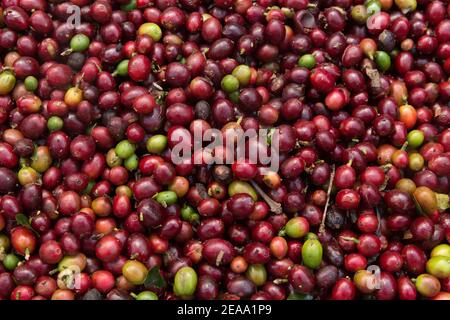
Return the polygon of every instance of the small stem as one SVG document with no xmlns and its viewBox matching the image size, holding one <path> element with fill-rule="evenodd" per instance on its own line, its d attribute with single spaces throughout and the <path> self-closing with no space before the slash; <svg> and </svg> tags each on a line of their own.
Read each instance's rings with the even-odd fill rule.
<svg viewBox="0 0 450 320">
<path fill-rule="evenodd" d="M 413 237 L 413 236 L 410 230 L 406 230 L 408 231 L 405 231 L 403 235 L 403 239 L 408 240 L 408 239 L 412 239 Z"/>
<path fill-rule="evenodd" d="M 391 178 L 387 175 L 386 174 L 383 182 L 383 184 L 379 187 L 379 191 L 383 191 L 386 187 L 390 179 Z"/>
<path fill-rule="evenodd" d="M 403 102 L 403 104 L 408 104 L 408 97 L 407 96 L 403 96 L 402 98 Z"/>
<path fill-rule="evenodd" d="M 353 158 L 351 158 L 346 165 L 350 167 L 351 167 L 353 162 Z"/>
<path fill-rule="evenodd" d="M 102 72 L 102 70 L 100 66 L 95 62 L 93 62 L 99 72 Z"/>
<path fill-rule="evenodd" d="M 221 250 L 218 254 L 216 258 L 216 261 L 215 262 L 217 267 L 220 266 L 221 263 L 224 255 L 224 251 Z"/>
<path fill-rule="evenodd" d="M 14 68 L 7 66 L 3 66 L 1 69 L 2 73 L 4 71 L 10 71 L 14 73 Z"/>
<path fill-rule="evenodd" d="M 325 223 L 327 212 L 329 205 L 330 196 L 334 180 L 335 172 L 335 166 L 333 163 L 332 168 L 331 174 L 330 176 L 330 180 L 327 192 L 327 198 L 326 202 L 322 219 L 319 230 L 319 233 L 322 234 L 325 230 Z"/>
<path fill-rule="evenodd" d="M 298 140 L 296 143 L 296 148 L 299 148 L 303 146 L 311 146 L 312 144 L 312 142 L 308 141 L 302 141 Z"/>
<path fill-rule="evenodd" d="M 401 148 L 402 151 L 405 151 L 406 150 L 408 145 L 408 141 L 405 141 Z"/>
<path fill-rule="evenodd" d="M 272 212 L 273 212 L 277 214 L 281 214 L 282 212 L 282 207 L 280 203 L 276 202 L 272 199 L 261 189 L 257 183 L 252 180 L 250 180 L 250 182 L 252 185 L 263 199 L 264 199 L 269 206 Z"/>
<path fill-rule="evenodd" d="M 340 236 L 340 238 L 347 241 L 351 241 L 355 243 L 359 243 L 359 240 L 353 237 Z"/>
<path fill-rule="evenodd" d="M 376 214 L 377 216 L 378 224 L 376 232 L 376 235 L 379 236 L 381 235 L 381 215 L 379 211 L 379 208 L 377 207 L 375 207 Z"/>
<path fill-rule="evenodd" d="M 81 83 L 81 81 L 83 81 L 85 74 L 84 72 L 83 72 L 80 77 L 80 78 L 77 82 L 75 86 L 77 88 L 79 88 Z"/>
<path fill-rule="evenodd" d="M 152 85 L 153 86 L 157 89 L 161 91 L 165 91 L 164 90 L 160 85 L 155 82 L 153 82 Z"/>
<path fill-rule="evenodd" d="M 49 272 L 49 275 L 53 275 L 59 272 L 59 271 L 57 268 L 52 270 Z"/>
<path fill-rule="evenodd" d="M 139 255 L 140 254 L 136 253 L 130 256 L 130 260 L 135 260 Z"/>
<path fill-rule="evenodd" d="M 59 55 L 63 56 L 67 56 L 69 55 L 74 51 L 70 48 L 64 51 Z"/>
<path fill-rule="evenodd" d="M 288 279 L 285 279 L 280 278 L 273 280 L 273 283 L 278 284 L 276 285 L 286 283 L 288 282 Z"/>
</svg>

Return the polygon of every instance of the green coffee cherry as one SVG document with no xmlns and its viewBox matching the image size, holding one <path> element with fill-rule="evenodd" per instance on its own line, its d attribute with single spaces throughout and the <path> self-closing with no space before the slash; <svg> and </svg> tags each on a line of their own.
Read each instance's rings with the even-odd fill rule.
<svg viewBox="0 0 450 320">
<path fill-rule="evenodd" d="M 106 155 L 106 161 L 109 167 L 113 167 L 122 165 L 123 160 L 117 154 L 115 149 L 113 148 L 109 150 Z"/>
<path fill-rule="evenodd" d="M 415 0 L 395 0 L 395 3 L 404 14 L 409 12 L 412 11 L 416 10 L 417 5 L 417 1 Z"/>
<path fill-rule="evenodd" d="M 172 191 L 161 191 L 163 192 L 159 192 L 156 196 L 156 201 L 162 205 L 165 206 L 171 205 L 176 203 L 178 199 L 176 193 Z"/>
<path fill-rule="evenodd" d="M 425 161 L 422 155 L 418 153 L 410 153 L 408 156 L 408 168 L 414 171 L 419 171 L 424 167 Z"/>
<path fill-rule="evenodd" d="M 4 257 L 3 262 L 4 267 L 8 270 L 14 270 L 17 266 L 19 262 L 20 261 L 18 257 L 12 253 L 8 254 Z"/>
<path fill-rule="evenodd" d="M 296 239 L 304 237 L 308 232 L 309 230 L 309 225 L 307 220 L 303 217 L 296 217 L 292 218 L 286 223 L 285 228 L 285 232 L 290 238 L 294 238 Z"/>
<path fill-rule="evenodd" d="M 31 183 L 36 183 L 40 177 L 39 173 L 33 168 L 28 166 L 23 166 L 19 171 L 17 175 L 19 182 L 22 186 L 24 186 Z"/>
<path fill-rule="evenodd" d="M 430 254 L 430 257 L 440 256 L 444 256 L 450 258 L 450 245 L 448 244 L 441 244 L 435 247 L 434 247 Z"/>
<path fill-rule="evenodd" d="M 380 70 L 384 72 L 388 70 L 390 68 L 391 64 L 391 59 L 389 55 L 386 52 L 382 51 L 376 51 L 374 57 L 375 62 Z"/>
<path fill-rule="evenodd" d="M 426 269 L 428 273 L 440 279 L 442 279 L 447 278 L 450 274 L 450 257 L 440 256 L 435 256 L 428 260 L 426 265 Z"/>
<path fill-rule="evenodd" d="M 422 274 L 417 277 L 415 283 L 417 291 L 423 296 L 426 297 L 431 298 L 435 296 L 440 292 L 441 286 L 439 281 L 435 276 L 428 274 L 424 273 L 426 274 Z"/>
<path fill-rule="evenodd" d="M 222 79 L 221 84 L 221 86 L 224 91 L 228 93 L 231 93 L 238 90 L 239 88 L 239 81 L 235 76 L 231 75 L 227 75 Z"/>
<path fill-rule="evenodd" d="M 135 153 L 136 146 L 127 140 L 122 140 L 116 145 L 115 150 L 116 153 L 118 157 L 119 157 L 122 159 L 126 159 L 133 155 L 134 151 Z"/>
<path fill-rule="evenodd" d="M 302 261 L 304 265 L 312 269 L 315 269 L 319 267 L 322 261 L 323 249 L 321 244 L 318 240 L 314 240 L 310 239 L 305 241 L 302 247 Z"/>
<path fill-rule="evenodd" d="M 255 201 L 259 200 L 255 190 L 254 189 L 249 183 L 242 181 L 240 181 L 236 180 L 231 183 L 228 188 L 228 193 L 230 197 L 231 197 L 236 194 L 241 193 L 246 193 L 250 195 L 253 199 Z"/>
<path fill-rule="evenodd" d="M 139 28 L 138 31 L 138 33 L 139 35 L 146 34 L 152 38 L 155 42 L 157 42 L 161 39 L 162 35 L 162 31 L 160 27 L 157 24 L 150 22 L 142 24 Z"/>
<path fill-rule="evenodd" d="M 351 11 L 351 16 L 354 21 L 360 24 L 365 24 L 368 17 L 368 14 L 367 9 L 364 5 L 360 4 L 353 7 Z"/>
<path fill-rule="evenodd" d="M 250 81 L 251 76 L 251 72 L 250 68 L 246 65 L 239 65 L 232 71 L 232 75 L 237 78 L 241 87 L 244 87 L 248 85 Z"/>
<path fill-rule="evenodd" d="M 176 274 L 174 280 L 173 289 L 175 294 L 179 297 L 185 299 L 191 297 L 195 292 L 198 280 L 197 274 L 193 268 L 185 266 L 179 269 Z"/>
<path fill-rule="evenodd" d="M 8 250 L 10 246 L 10 242 L 9 238 L 5 235 L 4 234 L 0 234 L 0 247 L 3 251 L 7 251 Z"/>
<path fill-rule="evenodd" d="M 146 145 L 148 152 L 157 154 L 160 153 L 166 149 L 168 140 L 166 136 L 160 134 L 152 136 L 148 139 Z"/>
<path fill-rule="evenodd" d="M 83 271 L 86 266 L 86 259 L 87 259 L 85 255 L 81 253 L 79 253 L 74 255 L 68 256 L 64 256 L 64 257 L 58 264 L 58 270 L 61 271 L 68 268 L 72 268 L 76 269 L 80 271 Z"/>
<path fill-rule="evenodd" d="M 40 173 L 44 173 L 50 167 L 52 163 L 52 159 L 50 151 L 48 147 L 46 146 L 38 146 L 38 147 L 34 149 L 34 152 L 31 158 L 31 161 L 30 166 L 38 172 Z"/>
<path fill-rule="evenodd" d="M 368 16 L 372 16 L 372 15 L 381 11 L 381 3 L 377 0 L 371 0 L 366 3 L 367 15 Z"/>
<path fill-rule="evenodd" d="M 14 75 L 10 72 L 9 71 L 5 71 L 0 74 L 0 95 L 5 95 L 11 92 L 14 88 L 16 83 L 16 79 Z"/>
<path fill-rule="evenodd" d="M 47 124 L 48 130 L 52 132 L 53 131 L 61 130 L 63 128 L 64 122 L 60 117 L 56 116 L 52 116 L 48 119 Z"/>
<path fill-rule="evenodd" d="M 195 210 L 190 206 L 185 204 L 181 209 L 181 210 L 180 214 L 182 219 L 185 221 L 191 222 L 195 214 L 197 214 Z"/>
<path fill-rule="evenodd" d="M 82 52 L 88 49 L 90 44 L 90 39 L 84 34 L 78 34 L 74 36 L 73 36 L 71 40 L 70 41 L 70 47 L 73 52 Z"/>
<path fill-rule="evenodd" d="M 415 149 L 421 146 L 424 140 L 424 135 L 422 131 L 418 130 L 413 130 L 409 132 L 407 136 L 408 146 L 411 148 Z"/>
<path fill-rule="evenodd" d="M 298 63 L 298 64 L 300 67 L 304 67 L 308 69 L 312 69 L 316 65 L 316 61 L 315 57 L 311 54 L 304 54 L 303 56 L 299 58 Z"/>
<path fill-rule="evenodd" d="M 126 159 L 125 158 L 124 164 L 125 168 L 126 168 L 130 171 L 138 169 L 139 159 L 136 154 L 134 154 L 132 155 Z"/>
<path fill-rule="evenodd" d="M 267 273 L 265 268 L 264 265 L 260 264 L 252 264 L 251 266 L 250 264 L 246 272 L 246 277 L 251 281 L 257 286 L 261 286 L 265 284 L 267 279 Z"/>
<path fill-rule="evenodd" d="M 308 239 L 315 240 L 319 240 L 319 238 L 315 233 L 309 232 L 308 232 L 305 237 L 305 240 L 310 240 Z"/>
<path fill-rule="evenodd" d="M 123 60 L 117 65 L 117 66 L 115 70 L 112 74 L 113 76 L 117 75 L 122 76 L 124 77 L 128 75 L 128 66 L 129 60 L 127 59 Z"/>
<path fill-rule="evenodd" d="M 133 194 L 132 190 L 129 186 L 125 185 L 120 185 L 122 186 L 118 186 L 115 190 L 116 195 L 125 195 L 130 198 L 134 195 Z"/>
<path fill-rule="evenodd" d="M 26 90 L 33 92 L 34 91 L 38 88 L 38 80 L 33 76 L 27 76 L 24 81 L 24 83 Z"/>
<path fill-rule="evenodd" d="M 129 260 L 123 265 L 122 269 L 122 273 L 125 278 L 130 282 L 135 285 L 141 285 L 144 283 L 148 273 L 148 270 L 146 266 L 142 263 L 136 260 Z"/>
<path fill-rule="evenodd" d="M 137 295 L 132 294 L 133 297 L 137 300 L 158 300 L 158 296 L 153 292 L 149 291 L 145 291 L 141 292 Z"/>
</svg>

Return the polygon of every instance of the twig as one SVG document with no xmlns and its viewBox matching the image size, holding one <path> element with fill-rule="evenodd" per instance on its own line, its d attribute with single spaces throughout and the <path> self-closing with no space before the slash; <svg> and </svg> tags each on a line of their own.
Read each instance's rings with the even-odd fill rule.
<svg viewBox="0 0 450 320">
<path fill-rule="evenodd" d="M 319 234 L 322 234 L 325 230 L 325 222 L 328 208 L 329 204 L 330 196 L 334 180 L 335 172 L 335 164 L 333 164 L 332 167 L 331 175 L 330 176 L 330 180 L 327 192 L 327 198 L 326 202 L 322 219 L 319 230 Z"/>
<path fill-rule="evenodd" d="M 376 206 L 375 209 L 377 217 L 378 223 L 377 229 L 376 231 L 376 235 L 379 236 L 381 235 L 381 216 L 378 206 Z"/>
<path fill-rule="evenodd" d="M 252 185 L 263 199 L 264 199 L 269 206 L 272 212 L 276 213 L 277 214 L 281 214 L 282 212 L 282 207 L 280 203 L 276 202 L 272 199 L 261 189 L 257 183 L 252 180 L 250 180 L 250 182 Z"/>
<path fill-rule="evenodd" d="M 288 281 L 288 279 L 278 278 L 274 280 L 273 279 L 273 283 L 278 284 L 276 285 L 287 283 Z"/>
</svg>

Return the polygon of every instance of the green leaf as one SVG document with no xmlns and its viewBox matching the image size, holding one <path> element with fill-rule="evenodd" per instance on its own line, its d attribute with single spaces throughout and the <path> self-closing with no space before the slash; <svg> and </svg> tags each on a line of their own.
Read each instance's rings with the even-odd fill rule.
<svg viewBox="0 0 450 320">
<path fill-rule="evenodd" d="M 16 220 L 17 224 L 23 226 L 31 228 L 29 220 L 27 216 L 23 214 L 17 214 L 16 216 Z"/>
<path fill-rule="evenodd" d="M 16 217 L 16 223 L 19 225 L 23 226 L 27 228 L 33 232 L 38 236 L 39 236 L 39 233 L 35 230 L 32 227 L 30 223 L 29 219 L 26 215 L 22 214 L 17 214 Z"/>
<path fill-rule="evenodd" d="M 155 266 L 149 271 L 144 283 L 145 288 L 162 288 L 166 287 L 166 282 L 164 278 L 161 274 L 159 268 L 160 267 Z"/>
</svg>

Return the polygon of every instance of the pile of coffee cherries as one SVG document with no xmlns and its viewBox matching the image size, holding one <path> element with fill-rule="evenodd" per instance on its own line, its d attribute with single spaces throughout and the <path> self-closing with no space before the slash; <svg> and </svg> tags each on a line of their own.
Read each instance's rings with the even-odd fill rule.
<svg viewBox="0 0 450 320">
<path fill-rule="evenodd" d="M 0 298 L 17 300 L 234 299 L 270 300 L 301 299 L 450 300 L 450 80 L 450 4 L 443 0 L 0 0 Z M 242 155 L 222 164 L 207 162 L 212 157 L 221 159 L 231 152 L 229 144 L 200 149 L 179 161 L 172 161 L 175 148 L 195 149 L 194 132 L 204 133 L 213 128 L 223 133 L 263 129 L 276 134 L 266 141 L 246 145 L 262 151 L 278 146 L 279 169 L 269 170 L 266 165 Z"/>
</svg>

